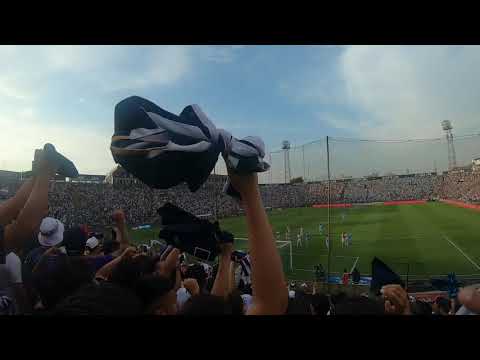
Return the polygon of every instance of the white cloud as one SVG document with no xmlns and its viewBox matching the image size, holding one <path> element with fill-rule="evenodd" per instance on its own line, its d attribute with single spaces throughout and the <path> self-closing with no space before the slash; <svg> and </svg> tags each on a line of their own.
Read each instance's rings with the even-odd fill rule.
<svg viewBox="0 0 480 360">
<path fill-rule="evenodd" d="M 51 76 L 58 75 L 63 77 L 67 76 L 72 83 L 83 82 L 96 91 L 110 92 L 120 90 L 136 90 L 154 86 L 168 86 L 177 82 L 187 75 L 200 61 L 220 63 L 232 63 L 236 53 L 243 47 L 233 46 L 174 46 L 170 45 L 154 46 L 75 46 L 57 45 L 59 46 L 0 46 L 0 66 L 3 70 L 0 74 L 0 95 L 18 100 L 29 100 L 37 98 L 51 89 Z M 39 93 L 38 89 L 44 90 Z"/>
<path fill-rule="evenodd" d="M 42 148 L 45 143 L 50 142 L 54 144 L 58 150 L 74 162 L 81 173 L 104 174 L 115 165 L 109 149 L 111 134 L 86 127 L 76 127 L 59 125 L 40 121 L 34 109 L 26 108 L 14 113 L 0 112 L 0 126 L 2 130 L 2 140 L 0 144 L 0 151 L 2 155 L 2 167 L 9 170 L 30 170 L 35 148 Z"/>
<path fill-rule="evenodd" d="M 201 59 L 221 64 L 231 63 L 234 59 L 238 52 L 244 48 L 244 45 L 232 45 L 230 46 L 196 46 L 192 47 L 196 55 Z"/>
<path fill-rule="evenodd" d="M 353 46 L 345 48 L 340 58 L 339 67 L 345 89 L 345 95 L 351 105 L 371 118 L 371 126 L 365 131 L 370 133 L 370 137 L 415 137 L 436 137 L 441 135 L 440 122 L 445 119 L 451 119 L 458 133 L 474 127 L 480 128 L 478 117 L 480 110 L 478 95 L 480 91 L 480 73 L 478 65 L 480 61 L 480 47 L 476 46 Z"/>
<path fill-rule="evenodd" d="M 3 140 L 0 144 L 0 152 L 5 160 L 5 167 L 13 170 L 30 169 L 34 149 L 41 146 L 46 142 L 52 142 L 78 165 L 79 171 L 90 173 L 106 173 L 113 165 L 109 149 L 111 127 L 104 127 L 105 121 L 88 119 L 88 125 L 73 125 L 72 113 L 64 113 L 61 104 L 56 103 L 63 88 L 82 89 L 71 101 L 87 105 L 87 100 L 104 95 L 111 95 L 120 90 L 134 91 L 155 87 L 167 87 L 177 84 L 188 76 L 192 70 L 197 71 L 202 62 L 226 63 L 232 61 L 237 50 L 229 47 L 177 46 L 0 46 L 0 96 L 2 100 L 2 107 L 0 111 L 0 122 Z M 82 114 L 73 114 L 81 118 Z M 46 118 L 47 109 L 49 114 Z"/>
</svg>

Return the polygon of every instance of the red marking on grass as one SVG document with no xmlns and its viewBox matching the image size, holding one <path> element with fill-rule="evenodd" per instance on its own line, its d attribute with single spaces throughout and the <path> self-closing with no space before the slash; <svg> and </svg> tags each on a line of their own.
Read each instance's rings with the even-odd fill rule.
<svg viewBox="0 0 480 360">
<path fill-rule="evenodd" d="M 466 203 L 461 201 L 453 200 L 442 199 L 439 201 L 450 205 L 459 207 L 463 208 L 472 209 L 478 211 L 480 211 L 480 205 Z"/>
</svg>

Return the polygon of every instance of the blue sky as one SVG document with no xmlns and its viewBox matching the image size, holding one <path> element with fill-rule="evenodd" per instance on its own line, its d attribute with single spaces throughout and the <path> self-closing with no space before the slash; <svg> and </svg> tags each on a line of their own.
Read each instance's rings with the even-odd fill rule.
<svg viewBox="0 0 480 360">
<path fill-rule="evenodd" d="M 148 98 L 167 110 L 178 113 L 187 105 L 197 103 L 218 127 L 225 128 L 238 137 L 256 135 L 263 138 L 269 150 L 277 150 L 282 140 L 287 139 L 294 144 L 302 144 L 328 135 L 333 136 L 389 139 L 442 137 L 440 121 L 447 118 L 452 120 L 456 133 L 471 133 L 480 131 L 478 92 L 480 88 L 480 48 L 476 46 L 187 46 L 0 46 L 0 124 L 4 130 L 2 134 L 0 168 L 12 170 L 24 170 L 30 168 L 34 150 L 49 141 L 74 160 L 82 173 L 105 173 L 114 166 L 108 147 L 113 130 L 113 112 L 115 104 L 124 98 L 134 94 Z"/>
</svg>

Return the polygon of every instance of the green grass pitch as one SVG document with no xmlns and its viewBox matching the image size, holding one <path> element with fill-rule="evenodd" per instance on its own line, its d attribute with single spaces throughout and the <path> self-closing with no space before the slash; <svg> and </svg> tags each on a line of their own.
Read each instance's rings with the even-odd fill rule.
<svg viewBox="0 0 480 360">
<path fill-rule="evenodd" d="M 345 269 L 350 271 L 355 263 L 362 275 L 370 274 L 370 263 L 374 256 L 379 257 L 400 274 L 405 275 L 409 266 L 409 272 L 412 277 L 424 278 L 430 276 L 443 275 L 453 271 L 460 275 L 480 275 L 480 213 L 467 209 L 458 208 L 442 203 L 428 203 L 424 205 L 374 206 L 356 206 L 344 209 L 338 208 L 331 208 L 331 235 L 332 253 L 331 272 L 341 273 Z M 325 235 L 319 235 L 319 223 L 327 224 L 327 209 L 302 208 L 276 209 L 269 212 L 269 218 L 275 233 L 281 232 L 280 240 L 284 241 L 287 224 L 290 228 L 291 234 L 293 272 L 289 266 L 289 245 L 280 248 L 286 274 L 291 279 L 313 280 L 313 266 L 320 263 L 327 269 L 328 252 L 325 243 Z M 233 233 L 239 238 L 247 238 L 245 217 L 240 217 L 221 219 L 221 227 Z M 158 234 L 158 229 L 131 231 L 135 243 L 147 242 Z M 296 236 L 301 226 L 311 235 L 309 245 L 296 248 Z M 352 233 L 353 243 L 349 248 L 341 248 L 341 235 L 342 231 Z M 235 242 L 237 248 L 246 248 L 246 241 L 240 240 Z M 342 212 L 346 216 L 342 222 Z"/>
</svg>

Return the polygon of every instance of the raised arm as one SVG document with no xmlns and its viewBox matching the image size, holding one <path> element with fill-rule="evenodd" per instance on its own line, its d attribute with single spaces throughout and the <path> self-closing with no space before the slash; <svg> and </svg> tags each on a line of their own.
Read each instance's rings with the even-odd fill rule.
<svg viewBox="0 0 480 360">
<path fill-rule="evenodd" d="M 17 218 L 18 214 L 24 206 L 28 199 L 33 188 L 34 182 L 33 178 L 23 183 L 23 184 L 13 197 L 0 204 L 0 225 L 7 225 Z"/>
<path fill-rule="evenodd" d="M 130 244 L 124 211 L 121 209 L 119 209 L 114 211 L 113 216 L 118 231 L 117 233 L 118 239 L 117 239 L 120 245 L 119 247 L 119 251 L 120 253 L 130 246 Z"/>
<path fill-rule="evenodd" d="M 242 200 L 246 216 L 248 232 L 248 239 L 252 271 L 251 275 L 252 281 L 253 297 L 253 301 L 252 305 L 249 309 L 247 315 L 264 315 L 284 314 L 288 305 L 288 293 L 286 289 L 282 263 L 275 243 L 274 236 L 261 200 L 258 184 L 257 174 L 241 175 L 229 174 L 233 187 L 240 193 Z"/>
<path fill-rule="evenodd" d="M 136 253 L 136 249 L 133 247 L 128 247 L 130 248 L 125 249 L 122 254 L 106 264 L 101 268 L 98 270 L 95 276 L 96 279 L 108 280 L 110 277 L 113 271 L 118 264 L 125 259 L 132 256 Z"/>
<path fill-rule="evenodd" d="M 12 251 L 16 252 L 23 248 L 23 245 L 26 240 L 32 237 L 34 233 L 38 231 L 41 221 L 48 213 L 48 197 L 49 181 L 55 175 L 55 170 L 46 164 L 41 173 L 36 178 L 28 198 L 24 206 L 19 212 L 15 222 L 10 224 L 5 227 L 5 244 L 6 252 Z"/>
<path fill-rule="evenodd" d="M 229 243 L 221 244 L 221 253 L 219 257 L 219 264 L 218 269 L 211 293 L 212 295 L 221 296 L 226 298 L 230 292 L 230 284 L 229 277 L 231 261 L 231 256 L 233 249 L 233 244 Z"/>
<path fill-rule="evenodd" d="M 229 276 L 229 293 L 231 293 L 235 288 L 235 273 L 237 265 L 234 261 L 231 261 L 230 263 Z"/>
</svg>

